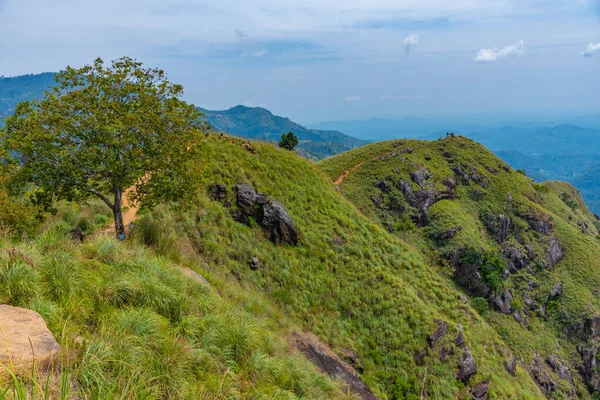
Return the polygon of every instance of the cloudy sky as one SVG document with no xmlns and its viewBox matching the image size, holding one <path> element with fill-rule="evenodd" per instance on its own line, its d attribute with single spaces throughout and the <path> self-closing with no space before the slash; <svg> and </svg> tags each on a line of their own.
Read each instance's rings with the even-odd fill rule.
<svg viewBox="0 0 600 400">
<path fill-rule="evenodd" d="M 237 104 L 262 106 L 301 122 L 377 117 L 440 116 L 451 114 L 470 114 L 519 116 L 600 113 L 600 0 L 195 0 L 0 0 L 0 75 L 8 76 L 58 70 L 68 65 L 81 66 L 98 57 L 108 60 L 126 55 L 135 57 L 149 65 L 165 68 L 171 79 L 185 86 L 187 99 L 203 107 L 221 110 Z"/>
</svg>

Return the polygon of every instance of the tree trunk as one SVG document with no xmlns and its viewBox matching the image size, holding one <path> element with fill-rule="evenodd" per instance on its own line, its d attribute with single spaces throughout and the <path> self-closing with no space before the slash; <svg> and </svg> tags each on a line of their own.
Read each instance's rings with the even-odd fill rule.
<svg viewBox="0 0 600 400">
<path fill-rule="evenodd" d="M 115 226 L 115 230 L 117 239 L 121 240 L 125 240 L 125 228 L 123 219 L 122 208 L 122 196 L 123 192 L 122 188 L 117 187 L 113 189 L 114 196 L 113 211 L 114 220 Z"/>
</svg>

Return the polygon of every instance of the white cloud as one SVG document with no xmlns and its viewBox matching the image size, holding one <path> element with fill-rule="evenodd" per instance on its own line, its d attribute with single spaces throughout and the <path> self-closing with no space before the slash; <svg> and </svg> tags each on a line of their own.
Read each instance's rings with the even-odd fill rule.
<svg viewBox="0 0 600 400">
<path fill-rule="evenodd" d="M 351 102 L 357 102 L 361 100 L 360 96 L 348 96 L 344 98 L 344 102 L 350 103 Z"/>
<path fill-rule="evenodd" d="M 421 37 L 417 34 L 412 34 L 410 35 L 404 39 L 405 53 L 408 55 L 411 51 L 413 47 L 414 46 L 419 43 Z"/>
<path fill-rule="evenodd" d="M 600 42 L 596 43 L 589 43 L 587 47 L 586 46 L 586 50 L 581 53 L 582 56 L 589 58 L 594 56 L 594 54 L 600 50 Z"/>
<path fill-rule="evenodd" d="M 258 58 L 266 56 L 268 54 L 268 50 L 264 49 L 262 50 L 256 51 L 252 53 L 252 56 Z"/>
<path fill-rule="evenodd" d="M 501 49 L 481 49 L 474 58 L 474 61 L 481 63 L 485 63 L 494 62 L 499 60 L 504 59 L 510 56 L 516 56 L 524 54 L 524 42 L 522 40 L 512 45 L 508 45 Z"/>
</svg>

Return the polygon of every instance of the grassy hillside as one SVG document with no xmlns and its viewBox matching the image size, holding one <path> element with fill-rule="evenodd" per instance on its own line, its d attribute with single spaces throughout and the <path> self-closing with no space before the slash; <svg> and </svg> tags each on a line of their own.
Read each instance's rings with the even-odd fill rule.
<svg viewBox="0 0 600 400">
<path fill-rule="evenodd" d="M 297 356 L 290 355 L 289 334 L 296 329 L 314 333 L 341 356 L 346 348 L 356 352 L 364 369 L 360 376 L 381 399 L 468 398 L 476 384 L 490 378 L 489 398 L 542 398 L 540 390 L 520 364 L 513 377 L 505 367 L 513 351 L 506 340 L 483 318 L 448 278 L 442 275 L 416 247 L 384 231 L 336 192 L 327 177 L 313 164 L 292 153 L 258 143 L 252 145 L 257 155 L 245 150 L 241 140 L 225 141 L 211 135 L 202 145 L 203 154 L 196 173 L 204 188 L 193 204 L 165 206 L 142 212 L 133 231 L 134 239 L 122 244 L 107 238 L 89 239 L 84 244 L 72 244 L 67 238 L 70 227 L 82 224 L 93 230 L 93 222 L 83 222 L 78 207 L 65 209 L 35 239 L 13 242 L 6 239 L 2 248 L 17 247 L 24 257 L 3 262 L 3 274 L 13 278 L 2 281 L 3 302 L 31 307 L 43 315 L 66 353 L 62 367 L 81 397 L 125 398 L 140 393 L 147 398 L 333 398 L 346 396 L 340 383 L 333 383 Z M 297 225 L 300 240 L 297 246 L 274 245 L 252 221 L 249 227 L 233 220 L 231 213 L 236 210 L 232 185 L 243 181 L 283 203 Z M 467 382 L 457 379 L 458 366 L 468 348 L 477 366 L 477 374 Z M 207 277 L 210 288 L 179 272 L 183 265 Z M 223 183 L 230 190 L 223 202 L 212 200 L 211 187 Z M 449 332 L 432 346 L 431 337 L 444 321 Z M 83 210 L 87 220 L 102 221 L 101 213 Z M 466 348 L 453 343 L 461 324 Z M 252 270 L 248 264 L 253 255 L 260 260 L 260 270 Z"/>
<path fill-rule="evenodd" d="M 424 252 L 440 274 L 450 276 L 475 303 L 479 312 L 529 370 L 532 376 L 550 397 L 588 396 L 582 379 L 577 372 L 584 362 L 575 346 L 588 346 L 597 334 L 592 328 L 594 317 L 600 315 L 600 304 L 597 293 L 600 282 L 600 245 L 597 221 L 587 209 L 578 191 L 569 184 L 558 182 L 536 183 L 522 174 L 509 168 L 498 158 L 482 146 L 464 137 L 449 138 L 431 142 L 406 140 L 376 143 L 325 160 L 319 165 L 339 187 L 340 192 L 363 213 L 397 236 L 411 243 Z M 568 366 L 572 374 L 557 373 L 560 369 L 552 365 Z M 562 292 L 551 294 L 558 283 L 562 283 Z M 561 246 L 564 250 L 564 258 L 557 262 Z"/>
<path fill-rule="evenodd" d="M 490 395 L 496 398 L 538 398 L 541 393 L 523 369 L 519 367 L 514 378 L 505 369 L 511 350 L 463 298 L 450 281 L 437 273 L 414 247 L 392 236 L 363 216 L 339 195 L 316 166 L 294 154 L 256 143 L 257 156 L 245 150 L 241 141 L 228 142 L 211 136 L 203 146 L 203 159 L 199 161 L 198 175 L 207 191 L 215 184 L 225 184 L 230 192 L 223 204 L 201 193 L 198 203 L 182 214 L 163 209 L 150 213 L 139 222 L 140 230 L 148 230 L 149 241 L 168 252 L 180 253 L 178 246 L 199 257 L 213 270 L 224 271 L 245 290 L 259 290 L 275 301 L 289 317 L 301 324 L 303 329 L 313 332 L 339 352 L 345 347 L 357 352 L 364 366 L 363 379 L 380 398 L 445 398 L 463 396 L 478 382 L 491 378 Z M 275 245 L 266 239 L 259 227 L 248 227 L 233 220 L 230 213 L 235 207 L 233 184 L 246 182 L 283 203 L 289 211 L 299 231 L 300 241 L 296 247 Z M 457 367 L 464 351 L 452 344 L 459 323 L 463 326 L 468 346 L 477 362 L 478 374 L 466 384 L 456 379 Z M 448 334 L 429 353 L 423 366 L 416 366 L 415 355 L 429 347 L 428 340 L 441 321 L 448 323 Z M 260 271 L 252 271 L 247 264 L 253 255 L 261 261 Z M 153 239 L 160 227 L 169 227 L 170 232 Z"/>
</svg>

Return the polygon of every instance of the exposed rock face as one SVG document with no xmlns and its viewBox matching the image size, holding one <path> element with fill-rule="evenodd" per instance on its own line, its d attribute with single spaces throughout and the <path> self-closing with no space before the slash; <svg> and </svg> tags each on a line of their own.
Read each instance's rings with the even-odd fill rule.
<svg viewBox="0 0 600 400">
<path fill-rule="evenodd" d="M 488 393 L 490 380 L 489 378 L 479 383 L 473 388 L 472 395 L 473 400 L 487 400 L 488 398 Z"/>
<path fill-rule="evenodd" d="M 529 369 L 530 374 L 535 381 L 538 385 L 542 392 L 549 398 L 553 392 L 556 391 L 557 387 L 556 383 L 553 379 L 548 370 L 545 364 L 539 359 L 539 355 L 536 354 Z"/>
<path fill-rule="evenodd" d="M 298 240 L 296 227 L 286 208 L 280 202 L 273 200 L 269 200 L 267 196 L 258 192 L 251 186 L 247 184 L 238 184 L 236 187 L 236 195 L 237 203 L 242 211 L 242 215 L 234 216 L 236 220 L 247 223 L 250 216 L 257 218 L 258 223 L 267 231 L 270 239 L 275 243 L 284 243 L 296 245 Z"/>
<path fill-rule="evenodd" d="M 511 354 L 507 363 L 506 366 L 507 371 L 514 377 L 515 375 L 516 377 L 516 368 L 517 364 L 516 362 L 516 358 Z"/>
<path fill-rule="evenodd" d="M 417 366 L 424 366 L 425 364 L 425 358 L 427 355 L 428 354 L 427 349 L 422 350 L 422 351 L 415 353 L 413 357 L 415 362 Z"/>
<path fill-rule="evenodd" d="M 522 297 L 524 305 L 528 307 L 532 311 L 536 309 L 536 304 L 528 293 L 523 293 L 521 297 Z"/>
<path fill-rule="evenodd" d="M 511 219 L 501 214 L 497 216 L 493 214 L 489 214 L 487 218 L 486 225 L 488 229 L 495 237 L 498 243 L 504 242 L 508 236 L 510 232 L 511 223 Z"/>
<path fill-rule="evenodd" d="M 374 185 L 378 188 L 383 192 L 385 193 L 389 193 L 390 192 L 390 188 L 388 184 L 385 180 L 381 180 L 383 181 L 379 181 Z"/>
<path fill-rule="evenodd" d="M 258 195 L 255 189 L 251 186 L 247 184 L 237 184 L 236 187 L 236 195 L 237 203 L 246 215 L 253 215 L 256 211 L 256 199 Z"/>
<path fill-rule="evenodd" d="M 433 348 L 437 342 L 445 336 L 447 332 L 448 328 L 447 323 L 442 321 L 439 325 L 435 332 L 431 335 L 429 336 L 428 341 L 429 345 Z"/>
<path fill-rule="evenodd" d="M 462 359 L 460 363 L 458 368 L 459 370 L 457 375 L 457 379 L 464 381 L 468 381 L 471 377 L 475 375 L 477 371 L 476 363 L 469 349 L 465 349 L 463 353 Z"/>
<path fill-rule="evenodd" d="M 563 247 L 557 239 L 554 236 L 550 238 L 549 247 L 547 254 L 548 267 L 551 268 L 555 266 L 559 261 L 561 261 L 565 254 Z"/>
<path fill-rule="evenodd" d="M 427 179 L 431 178 L 431 173 L 424 168 L 422 168 L 418 170 L 411 173 L 411 178 L 415 183 L 421 187 L 423 187 L 426 183 Z"/>
<path fill-rule="evenodd" d="M 56 358 L 60 351 L 60 347 L 47 327 L 45 322 L 39 314 L 31 310 L 5 305 L 0 305 L 0 322 L 3 332 L 3 337 L 0 341 L 4 344 L 0 345 L 0 365 L 9 365 L 11 359 L 16 373 L 31 371 L 34 363 L 38 369 L 42 370 L 48 367 Z M 5 369 L 1 368 L 0 375 L 5 374 Z"/>
<path fill-rule="evenodd" d="M 554 353 L 550 358 L 546 360 L 547 363 L 558 376 L 562 379 L 568 382 L 572 385 L 573 383 L 573 379 L 569 371 L 569 368 L 562 363 Z"/>
<path fill-rule="evenodd" d="M 465 343 L 465 337 L 463 332 L 463 328 L 461 324 L 458 324 L 457 327 L 458 332 L 456 337 L 454 338 L 453 342 L 456 346 L 461 348 L 464 347 Z"/>
<path fill-rule="evenodd" d="M 285 243 L 293 245 L 296 245 L 298 240 L 296 228 L 294 223 L 286 208 L 280 203 L 276 201 L 271 201 L 261 207 L 259 215 L 259 223 L 269 232 L 270 238 L 274 243 Z"/>
<path fill-rule="evenodd" d="M 353 350 L 348 348 L 342 347 L 340 350 L 345 361 L 349 363 L 358 373 L 363 373 L 364 371 L 364 367 L 360 358 L 358 354 Z"/>
<path fill-rule="evenodd" d="M 493 308 L 502 313 L 507 314 L 511 314 L 512 312 L 511 302 L 513 298 L 510 292 L 505 291 L 499 293 L 491 298 L 490 301 Z"/>
<path fill-rule="evenodd" d="M 596 338 L 600 336 L 600 316 L 596 316 L 586 319 L 585 324 L 585 332 L 592 338 Z"/>
<path fill-rule="evenodd" d="M 562 295 L 563 287 L 563 282 L 557 282 L 553 287 L 549 296 L 549 300 L 553 300 Z"/>
<path fill-rule="evenodd" d="M 577 350 L 581 356 L 582 362 L 580 369 L 580 373 L 582 377 L 584 382 L 590 391 L 596 391 L 600 390 L 600 378 L 596 371 L 597 367 L 597 357 L 598 347 L 595 343 L 594 345 L 590 347 L 578 346 Z"/>
<path fill-rule="evenodd" d="M 551 234 L 553 229 L 550 216 L 545 215 L 536 213 L 531 213 L 524 216 L 526 221 L 533 230 L 537 232 L 547 236 Z"/>
<path fill-rule="evenodd" d="M 527 266 L 530 262 L 528 258 L 516 247 L 511 245 L 506 245 L 508 246 L 504 246 L 503 251 L 504 256 L 510 261 L 509 267 L 514 266 L 515 269 L 519 270 Z"/>
<path fill-rule="evenodd" d="M 378 398 L 372 393 L 370 389 L 360 378 L 354 369 L 348 364 L 338 357 L 332 351 L 317 340 L 316 338 L 294 333 L 292 336 L 294 347 L 303 354 L 311 362 L 315 365 L 323 372 L 334 378 L 343 380 L 352 392 L 367 400 L 378 400 Z"/>
<path fill-rule="evenodd" d="M 453 228 L 441 233 L 439 236 L 440 240 L 448 240 L 454 238 L 455 235 L 462 230 L 462 227 L 460 226 L 456 226 L 458 227 Z"/>
</svg>

